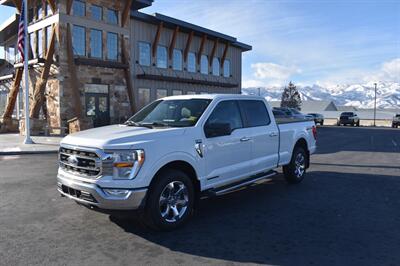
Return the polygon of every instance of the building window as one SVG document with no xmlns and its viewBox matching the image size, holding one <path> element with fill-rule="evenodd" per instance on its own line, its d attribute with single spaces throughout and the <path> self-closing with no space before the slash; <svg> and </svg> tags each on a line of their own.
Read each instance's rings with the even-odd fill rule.
<svg viewBox="0 0 400 266">
<path fill-rule="evenodd" d="M 156 99 L 158 99 L 162 98 L 167 97 L 168 93 L 167 89 L 157 89 L 156 92 Z"/>
<path fill-rule="evenodd" d="M 182 51 L 177 49 L 174 49 L 173 52 L 173 69 L 176 70 L 180 70 L 181 72 L 182 68 Z"/>
<path fill-rule="evenodd" d="M 102 19 L 102 7 L 100 6 L 95 5 L 91 5 L 90 9 L 91 11 L 91 18 L 97 21 L 101 21 Z"/>
<path fill-rule="evenodd" d="M 51 7 L 47 2 L 46 4 L 46 16 L 52 15 L 53 13 Z"/>
<path fill-rule="evenodd" d="M 230 77 L 231 73 L 230 66 L 230 60 L 225 60 L 223 69 L 223 73 L 224 77 Z"/>
<path fill-rule="evenodd" d="M 102 58 L 102 31 L 92 29 L 90 32 L 90 46 L 91 52 L 90 56 L 94 58 Z"/>
<path fill-rule="evenodd" d="M 139 48 L 139 64 L 145 66 L 150 66 L 151 62 L 150 53 L 150 44 L 148 43 L 143 42 L 139 42 L 138 44 Z"/>
<path fill-rule="evenodd" d="M 173 90 L 172 93 L 172 95 L 182 95 L 183 94 L 181 90 Z"/>
<path fill-rule="evenodd" d="M 208 74 L 208 57 L 205 55 L 201 55 L 200 66 L 200 72 L 203 74 Z"/>
<path fill-rule="evenodd" d="M 220 74 L 220 63 L 218 58 L 214 57 L 212 63 L 212 74 L 216 76 L 219 76 Z"/>
<path fill-rule="evenodd" d="M 76 0 L 74 0 L 73 5 L 72 11 L 74 16 L 79 16 L 84 17 L 86 12 L 86 7 L 84 2 Z"/>
<path fill-rule="evenodd" d="M 85 36 L 86 36 L 84 27 L 77 26 L 73 26 L 73 45 L 74 55 L 83 56 L 87 55 L 86 54 L 86 50 L 85 49 L 86 45 L 86 41 Z"/>
<path fill-rule="evenodd" d="M 37 9 L 37 19 L 39 20 L 43 18 L 43 3 L 41 0 L 38 4 Z"/>
<path fill-rule="evenodd" d="M 107 19 L 108 23 L 113 24 L 118 24 L 118 11 L 111 9 L 107 9 Z"/>
<path fill-rule="evenodd" d="M 188 72 L 192 72 L 192 73 L 196 72 L 196 57 L 195 53 L 191 52 L 188 53 L 187 64 L 187 68 Z"/>
<path fill-rule="evenodd" d="M 197 93 L 194 91 L 187 91 L 187 95 L 194 95 Z"/>
<path fill-rule="evenodd" d="M 50 45 L 52 31 L 52 27 L 51 26 L 47 26 L 49 27 L 46 27 L 46 49 L 49 49 Z"/>
<path fill-rule="evenodd" d="M 31 53 L 32 57 L 30 58 L 37 58 L 37 56 L 35 44 L 35 36 L 36 32 L 33 32 L 29 34 L 29 38 Z"/>
<path fill-rule="evenodd" d="M 34 19 L 34 12 L 33 8 L 30 8 L 28 14 L 28 23 L 32 23 Z"/>
<path fill-rule="evenodd" d="M 6 57 L 8 62 L 10 62 L 10 64 L 14 64 L 15 62 L 15 48 L 13 47 L 8 47 L 7 51 L 7 55 Z"/>
<path fill-rule="evenodd" d="M 112 60 L 118 60 L 118 34 L 114 33 L 107 33 L 107 59 Z"/>
<path fill-rule="evenodd" d="M 138 90 L 138 94 L 139 108 L 141 108 L 145 106 L 150 103 L 150 89 L 146 88 L 139 88 Z"/>
<path fill-rule="evenodd" d="M 160 44 L 157 48 L 157 67 L 162 68 L 167 68 L 167 48 L 164 46 L 160 46 Z"/>
<path fill-rule="evenodd" d="M 39 58 L 43 58 L 44 57 L 43 44 L 43 29 L 39 29 L 41 30 L 38 30 L 38 36 L 37 34 L 38 41 L 37 39 L 38 51 L 38 56 Z"/>
</svg>

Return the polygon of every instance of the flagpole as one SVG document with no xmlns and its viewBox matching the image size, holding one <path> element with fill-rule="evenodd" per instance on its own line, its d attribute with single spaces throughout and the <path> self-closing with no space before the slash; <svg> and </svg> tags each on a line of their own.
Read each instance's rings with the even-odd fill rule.
<svg viewBox="0 0 400 266">
<path fill-rule="evenodd" d="M 31 138 L 30 133 L 30 128 L 29 107 L 29 83 L 28 62 L 29 58 L 28 47 L 28 0 L 24 0 L 23 5 L 23 12 L 24 20 L 24 67 L 25 89 L 25 109 L 24 107 L 25 115 L 25 137 L 24 144 L 34 144 L 34 143 Z"/>
</svg>

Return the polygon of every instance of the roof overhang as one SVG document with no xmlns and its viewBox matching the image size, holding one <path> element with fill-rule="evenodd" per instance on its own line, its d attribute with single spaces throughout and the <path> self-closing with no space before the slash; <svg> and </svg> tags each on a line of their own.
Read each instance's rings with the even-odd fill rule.
<svg viewBox="0 0 400 266">
<path fill-rule="evenodd" d="M 8 40 L 11 38 L 15 37 L 18 31 L 18 24 L 19 16 L 16 14 L 14 14 L 1 25 L 0 26 L 0 45 L 2 45 Z"/>
<path fill-rule="evenodd" d="M 131 17 L 138 20 L 158 25 L 161 22 L 163 22 L 164 27 L 173 28 L 179 25 L 179 31 L 189 33 L 193 31 L 195 35 L 200 36 L 207 35 L 207 38 L 213 40 L 217 39 L 220 41 L 225 41 L 231 43 L 231 45 L 235 46 L 239 48 L 243 51 L 247 51 L 252 50 L 252 46 L 236 41 L 238 40 L 234 37 L 218 32 L 196 25 L 180 20 L 167 16 L 157 13 L 151 15 L 136 11 L 131 12 Z"/>
<path fill-rule="evenodd" d="M 132 11 L 141 9 L 147 7 L 151 6 L 153 2 L 153 0 L 134 0 L 132 3 L 131 9 Z"/>
</svg>

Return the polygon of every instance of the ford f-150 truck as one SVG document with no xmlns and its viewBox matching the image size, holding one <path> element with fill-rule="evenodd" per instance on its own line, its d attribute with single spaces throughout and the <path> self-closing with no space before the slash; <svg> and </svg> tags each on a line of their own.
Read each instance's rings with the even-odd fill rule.
<svg viewBox="0 0 400 266">
<path fill-rule="evenodd" d="M 275 173 L 274 168 L 283 167 L 284 176 L 289 183 L 298 183 L 303 180 L 306 171 L 310 163 L 310 156 L 316 149 L 316 129 L 313 121 L 298 121 L 282 124 L 276 122 L 271 109 L 265 99 L 255 96 L 231 95 L 187 95 L 167 97 L 153 102 L 145 107 L 123 124 L 96 128 L 69 135 L 62 140 L 59 155 L 59 168 L 57 178 L 58 191 L 65 196 L 94 209 L 103 210 L 126 210 L 141 209 L 145 222 L 153 228 L 161 230 L 171 230 L 184 224 L 192 215 L 198 198 L 223 194 L 264 179 L 270 179 Z"/>
</svg>

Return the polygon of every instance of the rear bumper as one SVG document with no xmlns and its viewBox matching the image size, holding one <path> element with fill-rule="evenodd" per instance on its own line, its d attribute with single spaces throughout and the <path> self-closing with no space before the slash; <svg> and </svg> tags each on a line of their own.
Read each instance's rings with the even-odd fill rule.
<svg viewBox="0 0 400 266">
<path fill-rule="evenodd" d="M 113 196 L 106 194 L 102 188 L 95 184 L 89 183 L 68 178 L 59 173 L 57 177 L 57 189 L 62 195 L 74 200 L 81 204 L 106 210 L 133 210 L 138 209 L 144 206 L 146 194 L 148 189 L 146 188 L 129 190 L 128 194 L 122 197 Z"/>
<path fill-rule="evenodd" d="M 357 123 L 353 120 L 346 120 L 343 119 L 339 120 L 339 123 L 342 124 L 353 124 Z"/>
</svg>

